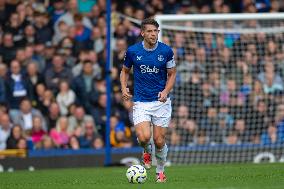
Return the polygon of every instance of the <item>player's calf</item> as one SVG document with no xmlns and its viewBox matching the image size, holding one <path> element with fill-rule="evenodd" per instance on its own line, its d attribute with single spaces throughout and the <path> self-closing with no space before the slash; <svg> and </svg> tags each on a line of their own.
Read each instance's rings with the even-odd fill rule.
<svg viewBox="0 0 284 189">
<path fill-rule="evenodd" d="M 145 169 L 150 169 L 152 164 L 152 160 L 151 153 L 143 152 L 142 159 L 143 167 L 144 165 Z"/>
</svg>

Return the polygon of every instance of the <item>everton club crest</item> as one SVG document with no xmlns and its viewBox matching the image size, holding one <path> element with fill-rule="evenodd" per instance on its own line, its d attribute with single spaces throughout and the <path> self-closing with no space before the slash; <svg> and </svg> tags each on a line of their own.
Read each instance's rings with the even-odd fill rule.
<svg viewBox="0 0 284 189">
<path fill-rule="evenodd" d="M 159 61 L 163 61 L 164 59 L 163 55 L 158 55 L 158 59 Z"/>
</svg>

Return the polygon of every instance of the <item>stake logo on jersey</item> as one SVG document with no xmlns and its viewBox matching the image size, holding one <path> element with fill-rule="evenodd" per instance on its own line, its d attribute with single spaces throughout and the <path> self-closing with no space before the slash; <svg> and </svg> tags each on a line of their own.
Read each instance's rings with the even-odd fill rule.
<svg viewBox="0 0 284 189">
<path fill-rule="evenodd" d="M 174 55 L 172 49 L 164 43 L 157 42 L 156 46 L 152 49 L 145 49 L 143 42 L 141 42 L 129 47 L 125 55 L 124 62 L 124 67 L 131 68 L 133 65 L 134 79 L 134 101 L 149 102 L 158 100 L 158 93 L 164 90 L 167 80 L 167 69 L 175 67 Z"/>
<path fill-rule="evenodd" d="M 149 74 L 155 73 L 159 73 L 159 69 L 154 66 L 153 68 L 150 68 L 150 66 L 142 65 L 140 66 L 141 70 L 141 73 L 151 73 Z"/>
</svg>

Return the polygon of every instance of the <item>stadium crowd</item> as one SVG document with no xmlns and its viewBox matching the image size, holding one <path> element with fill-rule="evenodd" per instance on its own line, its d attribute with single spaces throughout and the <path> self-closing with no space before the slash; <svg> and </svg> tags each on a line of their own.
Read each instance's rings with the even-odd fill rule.
<svg viewBox="0 0 284 189">
<path fill-rule="evenodd" d="M 98 149 L 104 147 L 106 119 L 106 85 L 105 78 L 106 48 L 106 0 L 0 0 L 0 150 L 11 149 L 94 148 Z M 176 145 L 223 143 L 232 144 L 247 143 L 280 143 L 284 141 L 284 105 L 283 98 L 284 60 L 283 33 L 274 38 L 261 33 L 253 36 L 240 35 L 236 38 L 222 35 L 202 34 L 203 43 L 197 43 L 192 36 L 178 32 L 172 39 L 163 39 L 173 47 L 176 55 L 178 73 L 177 84 L 172 95 L 174 103 L 174 113 L 169 132 L 169 144 Z M 116 11 L 139 20 L 158 14 L 221 13 L 238 12 L 278 12 L 284 9 L 282 1 L 272 0 L 230 0 L 194 0 L 190 1 L 176 0 L 142 0 L 134 1 L 112 0 L 114 34 L 112 42 L 113 48 L 113 67 L 111 71 L 112 85 L 111 144 L 115 147 L 129 147 L 137 144 L 132 125 L 132 101 L 122 101 L 120 90 L 119 75 L 127 47 L 141 40 L 139 25 L 118 17 Z M 129 87 L 133 86 L 130 80 Z"/>
</svg>

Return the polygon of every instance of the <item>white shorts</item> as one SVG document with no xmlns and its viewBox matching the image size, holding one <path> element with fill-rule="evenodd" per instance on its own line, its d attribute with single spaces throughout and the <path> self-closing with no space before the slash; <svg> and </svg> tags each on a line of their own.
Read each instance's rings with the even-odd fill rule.
<svg viewBox="0 0 284 189">
<path fill-rule="evenodd" d="M 152 122 L 153 125 L 164 127 L 168 127 L 168 126 L 170 122 L 172 110 L 170 97 L 168 98 L 166 102 L 155 101 L 153 102 L 134 102 L 133 111 L 133 117 L 134 125 L 147 121 L 148 122 Z"/>
</svg>

